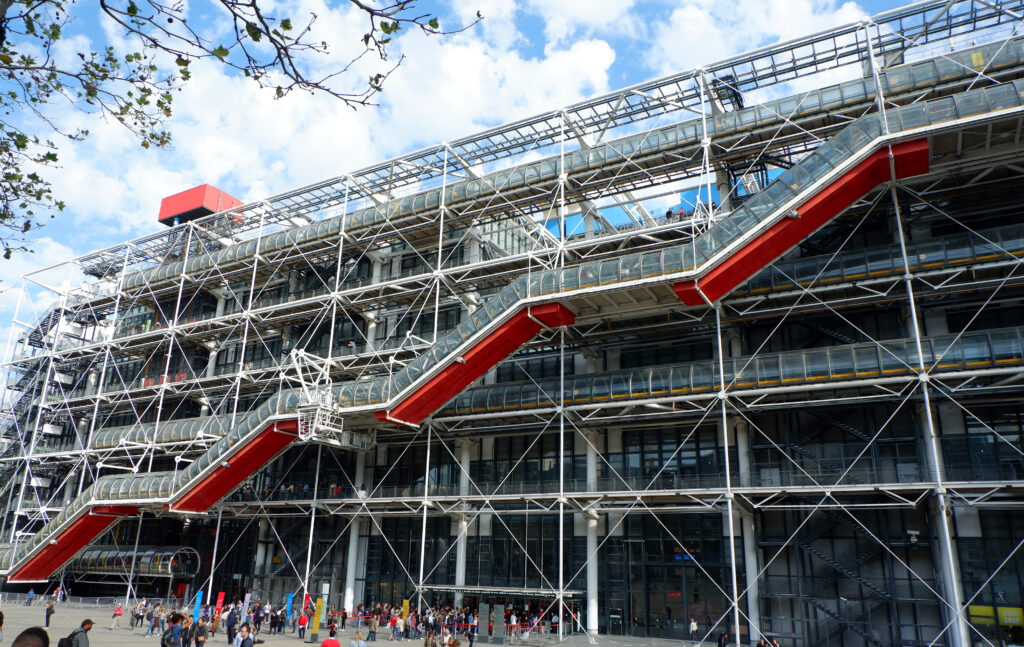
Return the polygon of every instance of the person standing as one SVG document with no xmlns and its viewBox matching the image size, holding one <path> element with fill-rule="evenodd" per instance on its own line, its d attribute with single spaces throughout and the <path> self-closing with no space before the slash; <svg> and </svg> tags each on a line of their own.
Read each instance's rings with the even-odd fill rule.
<svg viewBox="0 0 1024 647">
<path fill-rule="evenodd" d="M 108 630 L 112 630 L 115 628 L 121 628 L 120 622 L 123 614 L 123 608 L 121 604 L 117 603 L 113 612 L 111 625 Z"/>
<path fill-rule="evenodd" d="M 299 615 L 298 622 L 298 635 L 300 639 L 304 639 L 306 629 L 308 622 L 308 616 L 305 610 Z"/>
<path fill-rule="evenodd" d="M 691 617 L 689 625 L 689 636 L 691 641 L 696 640 L 697 630 L 698 632 L 698 627 L 697 623 L 695 619 Z"/>
<path fill-rule="evenodd" d="M 370 617 L 368 625 L 368 636 L 367 640 L 370 642 L 376 642 L 376 635 L 379 624 L 377 615 L 375 614 Z"/>
<path fill-rule="evenodd" d="M 344 630 L 346 626 L 347 615 L 347 611 L 343 608 L 340 612 L 340 630 Z"/>
<path fill-rule="evenodd" d="M 146 610 L 144 617 L 146 625 L 146 631 L 143 637 L 147 637 L 155 633 L 156 627 L 155 608 L 151 608 Z"/>
<path fill-rule="evenodd" d="M 0 641 L 2 641 L 2 635 L 4 620 L 4 615 L 2 611 L 0 611 Z"/>
<path fill-rule="evenodd" d="M 51 617 L 55 611 L 54 606 L 52 602 L 47 602 L 45 610 L 45 614 L 44 627 L 47 631 L 49 630 Z"/>
<path fill-rule="evenodd" d="M 729 635 L 727 631 L 723 631 L 720 636 L 718 643 L 718 647 L 727 647 L 729 643 Z"/>
<path fill-rule="evenodd" d="M 193 647 L 193 643 L 195 639 L 196 631 L 196 626 L 193 624 L 191 616 L 183 615 L 180 642 L 181 647 Z"/>
<path fill-rule="evenodd" d="M 31 606 L 33 599 L 35 595 L 34 588 L 30 588 L 30 589 L 27 594 L 27 600 L 25 604 L 25 606 Z"/>
</svg>

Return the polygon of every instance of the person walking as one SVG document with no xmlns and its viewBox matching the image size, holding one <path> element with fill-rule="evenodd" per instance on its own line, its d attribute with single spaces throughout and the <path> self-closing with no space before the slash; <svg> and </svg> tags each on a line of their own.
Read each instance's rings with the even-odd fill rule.
<svg viewBox="0 0 1024 647">
<path fill-rule="evenodd" d="M 35 596 L 34 588 L 30 588 L 30 589 L 27 594 L 27 600 L 25 604 L 25 606 L 31 606 L 32 603 Z"/>
<path fill-rule="evenodd" d="M 112 630 L 115 628 L 121 628 L 120 620 L 123 614 L 123 608 L 121 604 L 117 603 L 113 612 L 111 625 L 108 630 Z"/>
<path fill-rule="evenodd" d="M 89 642 L 88 633 L 91 629 L 94 623 L 91 619 L 84 619 L 79 628 L 75 629 L 68 637 L 71 641 L 72 647 L 89 647 Z"/>
<path fill-rule="evenodd" d="M 238 624 L 238 615 L 233 606 L 232 607 L 228 614 L 226 623 L 227 631 L 227 641 L 229 645 L 233 645 L 237 626 Z"/>
<path fill-rule="evenodd" d="M 206 643 L 208 635 L 208 629 L 206 625 L 206 620 L 205 616 L 200 616 L 195 628 L 194 639 L 196 647 L 204 647 Z"/>
<path fill-rule="evenodd" d="M 729 635 L 727 631 L 723 631 L 720 636 L 718 643 L 718 647 L 727 647 L 729 643 Z"/>
<path fill-rule="evenodd" d="M 304 611 L 298 616 L 298 636 L 300 640 L 304 638 L 305 633 L 308 622 L 308 614 Z"/>
<path fill-rule="evenodd" d="M 55 612 L 54 606 L 52 602 L 47 602 L 44 613 L 45 614 L 44 627 L 47 631 L 49 630 L 51 617 Z"/>
<path fill-rule="evenodd" d="M 241 627 L 239 634 L 240 640 L 238 647 L 254 647 L 254 641 L 250 634 L 248 624 L 244 623 Z"/>
</svg>

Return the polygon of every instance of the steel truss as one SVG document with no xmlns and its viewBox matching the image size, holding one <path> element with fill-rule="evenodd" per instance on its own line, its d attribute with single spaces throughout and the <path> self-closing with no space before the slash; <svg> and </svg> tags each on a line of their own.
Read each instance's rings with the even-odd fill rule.
<svg viewBox="0 0 1024 647">
<path fill-rule="evenodd" d="M 961 572 L 963 527 L 981 513 L 1021 510 L 1024 476 L 1001 473 L 966 479 L 944 447 L 960 418 L 1007 455 L 1024 458 L 1024 448 L 986 413 L 1020 398 L 1024 360 L 962 355 L 955 367 L 944 354 L 1007 327 L 992 325 L 992 313 L 1022 297 L 1024 241 L 1013 195 L 1022 185 L 1021 118 L 989 120 L 931 135 L 933 161 L 928 175 L 888 183 L 714 307 L 685 308 L 667 284 L 620 291 L 584 290 L 565 300 L 578 316 L 571 327 L 546 330 L 466 396 L 514 383 L 535 393 L 531 407 L 460 411 L 457 399 L 417 428 L 387 426 L 367 417 L 341 418 L 317 396 L 336 383 L 396 372 L 513 278 L 688 242 L 743 198 L 735 189 L 756 174 L 798 162 L 852 118 L 1024 75 L 1024 65 L 996 69 L 986 58 L 928 90 L 892 90 L 901 64 L 931 58 L 954 61 L 960 49 L 1017 42 L 1023 6 L 1015 2 L 922 2 L 847 26 L 636 86 L 406 156 L 119 245 L 25 277 L 7 353 L 3 469 L 4 534 L 13 544 L 29 536 L 102 474 L 184 468 L 269 395 L 299 382 L 309 390 L 306 444 L 295 447 L 216 508 L 216 531 L 208 577 L 193 584 L 212 598 L 231 557 L 256 549 L 250 584 L 262 593 L 315 592 L 317 582 L 344 580 L 339 607 L 367 599 L 372 546 L 402 574 L 401 591 L 421 606 L 485 595 L 545 599 L 539 610 L 562 618 L 582 596 L 583 613 L 553 624 L 559 639 L 581 640 L 612 629 L 599 587 L 613 588 L 603 562 L 625 550 L 637 526 L 662 537 L 719 603 L 700 630 L 705 639 L 725 629 L 737 641 L 791 632 L 795 644 L 994 644 L 994 636 L 972 612 L 1024 543 L 1017 535 L 976 587 Z M 713 366 L 708 389 L 677 394 L 636 393 L 581 402 L 574 391 L 579 375 L 626 375 L 619 363 L 626 352 L 702 344 L 708 355 L 658 365 Z M 855 374 L 772 384 L 764 372 L 796 356 L 790 331 L 798 325 L 853 352 L 874 349 L 881 367 L 897 339 L 912 349 L 891 376 Z M 839 69 L 865 79 L 865 95 L 847 106 L 785 111 L 763 98 L 799 78 Z M 522 561 L 523 586 L 480 587 L 468 580 L 469 545 L 499 534 Z M 613 458 L 634 432 L 678 433 L 678 439 L 640 475 Z M 476 199 L 451 199 L 450 187 L 531 168 L 538 158 L 553 163 L 554 176 L 521 185 L 493 184 Z M 654 216 L 685 183 L 723 187 L 721 205 L 699 204 L 681 221 Z M 673 523 L 696 517 L 712 519 L 730 548 L 715 559 L 699 552 Z M 138 555 L 145 524 L 171 528 L 180 517 L 164 512 L 123 522 L 107 536 Z M 641 142 L 694 115 L 697 138 L 668 151 L 648 155 Z M 639 132 L 640 143 L 606 166 L 578 170 L 572 159 Z M 773 119 L 750 130 L 710 132 L 738 107 L 737 100 L 772 111 Z M 719 470 L 691 478 L 672 471 L 684 455 L 712 442 Z M 886 477 L 876 464 L 910 435 L 917 472 Z M 493 461 L 496 441 L 519 437 L 525 452 L 505 458 L 506 474 L 483 478 L 473 464 Z M 513 481 L 542 444 L 556 476 L 528 484 Z M 269 246 L 278 234 L 335 221 L 337 232 Z M 900 309 L 898 336 L 867 326 L 872 311 Z M 529 535 L 530 516 L 553 535 L 554 567 Z M 895 541 L 884 518 L 926 528 L 927 537 Z M 840 459 L 804 447 L 816 435 L 843 439 Z M 402 202 L 441 189 L 433 210 L 403 214 Z M 832 416 L 859 407 L 882 416 L 860 427 Z M 784 429 L 785 416 L 818 416 L 818 431 Z M 290 490 L 301 465 L 314 466 L 311 492 Z M 420 481 L 392 487 L 402 469 L 418 472 Z M 352 215 L 375 210 L 386 215 L 361 227 Z M 426 552 L 439 527 L 448 533 L 446 547 Z M 209 513 L 187 518 L 191 527 L 213 527 Z M 212 254 L 226 254 L 222 263 L 188 265 Z M 225 522 L 237 531 L 231 542 L 218 538 Z M 927 256 L 935 240 L 943 241 L 941 260 Z M 118 574 L 132 592 L 141 575 Z M 54 305 L 38 309 L 40 291 L 53 296 Z M 882 224 L 890 235 L 883 245 L 872 228 Z M 177 420 L 200 420 L 187 435 Z M 229 254 L 251 242 L 253 254 Z M 953 340 L 929 352 L 941 334 Z M 890 635 L 865 630 L 870 620 Z"/>
</svg>

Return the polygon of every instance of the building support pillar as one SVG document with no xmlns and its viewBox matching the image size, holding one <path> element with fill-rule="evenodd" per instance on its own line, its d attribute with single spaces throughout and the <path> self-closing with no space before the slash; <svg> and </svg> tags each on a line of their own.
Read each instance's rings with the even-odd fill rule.
<svg viewBox="0 0 1024 647">
<path fill-rule="evenodd" d="M 351 616 L 355 611 L 357 605 L 355 587 L 357 573 L 362 570 L 363 562 L 359 550 L 359 545 L 362 525 L 361 512 L 353 517 L 349 530 L 349 537 L 345 579 L 344 595 L 342 608 Z M 366 455 L 363 451 L 356 454 L 356 464 L 353 482 L 356 496 L 362 499 L 364 495 L 362 487 L 365 470 Z"/>
<path fill-rule="evenodd" d="M 466 571 L 469 515 L 469 511 L 463 499 L 461 514 L 457 516 L 458 524 L 458 534 L 456 543 L 455 587 L 459 589 L 466 585 Z M 470 467 L 472 444 L 469 439 L 461 439 L 458 444 L 460 469 L 459 482 L 459 495 L 464 498 L 469 495 L 470 483 Z M 454 602 L 455 608 L 462 608 L 464 600 L 464 593 L 458 589 L 454 595 Z"/>
<path fill-rule="evenodd" d="M 586 531 L 586 631 L 591 637 L 595 637 L 599 630 L 599 617 L 598 610 L 599 606 L 598 573 L 598 543 L 597 534 L 598 530 L 599 514 L 596 509 L 585 511 Z M 586 457 L 586 479 L 588 491 L 597 491 L 597 451 L 593 444 L 594 438 L 588 438 Z"/>
</svg>

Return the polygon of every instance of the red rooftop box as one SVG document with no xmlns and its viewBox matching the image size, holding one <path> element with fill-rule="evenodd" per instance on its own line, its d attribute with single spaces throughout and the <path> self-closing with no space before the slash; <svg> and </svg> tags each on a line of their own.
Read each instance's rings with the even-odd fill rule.
<svg viewBox="0 0 1024 647">
<path fill-rule="evenodd" d="M 161 223 L 171 226 L 189 221 L 209 214 L 240 206 L 243 202 L 208 184 L 204 184 L 199 186 L 168 197 L 162 200 L 158 218 Z"/>
</svg>

